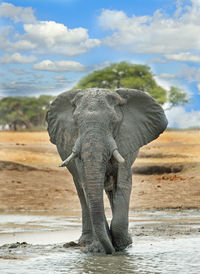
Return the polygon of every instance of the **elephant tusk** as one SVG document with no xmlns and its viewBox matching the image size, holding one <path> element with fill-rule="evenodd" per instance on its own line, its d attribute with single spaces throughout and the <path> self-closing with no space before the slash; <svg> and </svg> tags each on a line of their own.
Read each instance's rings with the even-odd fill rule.
<svg viewBox="0 0 200 274">
<path fill-rule="evenodd" d="M 67 166 L 67 165 L 72 159 L 76 157 L 76 153 L 72 152 L 69 157 L 60 164 L 59 167 Z"/>
<path fill-rule="evenodd" d="M 117 161 L 119 163 L 124 163 L 125 161 L 126 160 L 122 157 L 117 149 L 116 148 L 113 152 L 113 156 Z"/>
</svg>

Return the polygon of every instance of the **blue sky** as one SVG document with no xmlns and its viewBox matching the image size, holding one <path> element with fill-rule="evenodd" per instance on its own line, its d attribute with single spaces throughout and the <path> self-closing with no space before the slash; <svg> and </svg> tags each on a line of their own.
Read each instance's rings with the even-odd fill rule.
<svg viewBox="0 0 200 274">
<path fill-rule="evenodd" d="M 57 94 L 74 86 L 79 79 L 91 72 L 104 67 L 114 62 L 126 61 L 141 64 L 146 64 L 150 66 L 158 84 L 169 90 L 170 86 L 177 86 L 187 93 L 190 103 L 185 106 L 178 106 L 166 112 L 169 120 L 169 125 L 183 128 L 187 127 L 200 126 L 200 19 L 200 0 L 128 0 L 124 1 L 110 0 L 95 1 L 71 0 L 12 0 L 0 2 L 0 76 L 1 80 L 0 91 L 0 97 L 11 96 L 37 96 L 41 94 Z"/>
</svg>

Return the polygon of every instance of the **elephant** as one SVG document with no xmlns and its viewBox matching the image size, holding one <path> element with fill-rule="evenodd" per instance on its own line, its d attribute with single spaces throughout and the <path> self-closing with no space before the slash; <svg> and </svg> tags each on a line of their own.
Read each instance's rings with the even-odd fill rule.
<svg viewBox="0 0 200 274">
<path fill-rule="evenodd" d="M 145 145 L 158 137 L 166 128 L 168 123 L 162 107 L 147 93 L 135 89 L 121 88 L 113 90 L 98 88 L 88 88 L 83 90 L 79 89 L 74 89 L 65 92 L 59 95 L 50 106 L 46 116 L 50 141 L 57 146 L 58 152 L 63 162 L 59 166 L 66 166 L 69 171 L 72 175 L 79 198 L 82 210 L 82 233 L 79 239 L 79 244 L 88 244 L 88 252 L 102 252 L 109 254 L 123 250 L 132 243 L 132 239 L 128 231 L 128 224 L 129 204 L 132 185 L 132 171 L 131 167 L 138 154 L 139 148 Z M 112 212 L 112 219 L 109 227 L 105 214 L 103 195 L 104 189 L 107 194 Z"/>
</svg>

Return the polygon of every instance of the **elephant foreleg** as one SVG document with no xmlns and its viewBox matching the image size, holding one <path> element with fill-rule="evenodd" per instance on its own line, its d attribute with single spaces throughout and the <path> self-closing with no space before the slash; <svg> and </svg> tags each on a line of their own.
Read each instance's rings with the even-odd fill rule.
<svg viewBox="0 0 200 274">
<path fill-rule="evenodd" d="M 74 181 L 78 195 L 80 202 L 82 210 L 82 233 L 79 239 L 79 244 L 90 244 L 93 240 L 93 233 L 91 221 L 90 215 L 84 192 L 79 181 L 76 181 L 78 180 L 74 178 Z"/>
<path fill-rule="evenodd" d="M 82 186 L 81 188 L 81 183 L 74 178 L 74 181 L 78 195 L 80 201 L 82 212 L 82 233 L 80 238 L 79 239 L 79 244 L 90 244 L 93 240 L 93 234 L 92 227 L 89 210 L 88 207 L 85 197 L 85 196 Z"/>
<path fill-rule="evenodd" d="M 82 233 L 78 241 L 80 245 L 81 244 L 88 244 L 92 243 L 93 239 L 93 230 L 90 215 L 88 206 L 83 188 L 82 184 L 81 179 L 77 171 L 78 170 L 74 168 L 74 166 L 69 164 L 68 167 L 68 168 L 73 176 L 74 183 L 77 191 L 78 196 L 80 201 L 82 212 Z"/>
</svg>

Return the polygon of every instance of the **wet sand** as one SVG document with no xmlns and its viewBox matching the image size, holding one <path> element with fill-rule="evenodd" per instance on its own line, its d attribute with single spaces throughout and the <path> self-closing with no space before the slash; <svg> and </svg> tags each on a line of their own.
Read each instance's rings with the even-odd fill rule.
<svg viewBox="0 0 200 274">
<path fill-rule="evenodd" d="M 51 244 L 69 241 L 76 241 L 81 233 L 81 211 L 64 211 L 62 212 L 9 212 L 0 213 L 1 224 L 0 225 L 0 246 L 6 243 L 21 242 L 25 241 L 31 244 Z M 165 210 L 145 211 L 144 210 L 138 211 L 129 211 L 129 229 L 134 239 L 139 236 L 172 237 L 188 235 L 200 236 L 200 217 L 199 210 L 195 209 L 186 210 L 174 209 Z M 109 223 L 111 220 L 111 211 L 107 209 L 106 214 Z"/>
</svg>

